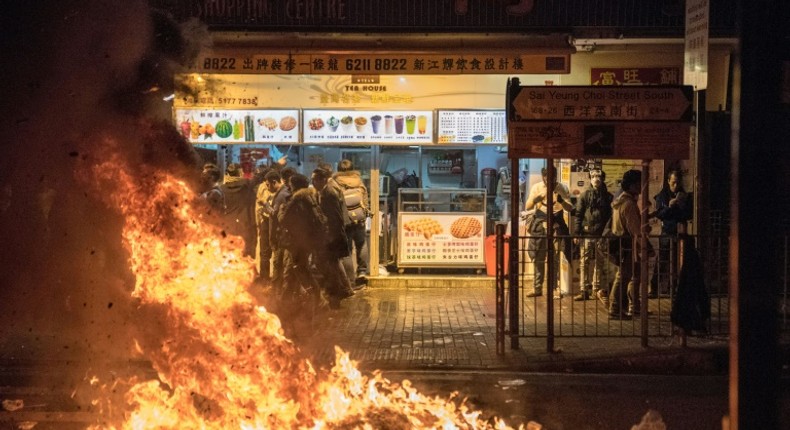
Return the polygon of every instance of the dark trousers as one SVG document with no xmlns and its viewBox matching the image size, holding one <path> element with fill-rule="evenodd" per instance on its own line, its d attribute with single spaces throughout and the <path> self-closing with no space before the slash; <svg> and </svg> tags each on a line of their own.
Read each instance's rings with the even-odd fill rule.
<svg viewBox="0 0 790 430">
<path fill-rule="evenodd" d="M 353 290 L 344 268 L 339 259 L 329 254 L 329 252 L 321 252 L 316 260 L 316 264 L 322 278 L 321 286 L 329 296 L 341 299 L 353 295 Z"/>
<path fill-rule="evenodd" d="M 281 293 L 284 287 L 284 279 L 286 267 L 291 266 L 291 257 L 289 252 L 282 248 L 273 248 L 271 260 L 271 277 L 273 286 L 278 293 Z"/>
<path fill-rule="evenodd" d="M 345 265 L 348 276 L 351 277 L 355 272 L 357 276 L 368 275 L 368 248 L 366 244 L 367 234 L 364 222 L 349 224 L 346 228 L 346 233 L 349 239 L 350 254 L 353 255 L 352 251 L 356 251 L 356 269 L 349 269 L 351 258 L 347 256 Z"/>
<path fill-rule="evenodd" d="M 673 283 L 672 274 L 670 268 L 676 265 L 676 261 L 671 261 L 671 250 L 678 248 L 673 245 L 673 238 L 662 236 L 659 239 L 659 249 L 657 254 L 652 276 L 649 285 L 649 294 L 658 294 L 659 284 L 659 277 L 662 279 L 669 279 L 671 284 Z M 670 290 L 674 290 L 674 285 L 670 285 Z"/>
<path fill-rule="evenodd" d="M 266 279 L 271 279 L 271 265 L 272 249 L 269 242 L 269 218 L 265 218 L 258 227 L 259 264 L 258 271 L 260 277 Z"/>
</svg>

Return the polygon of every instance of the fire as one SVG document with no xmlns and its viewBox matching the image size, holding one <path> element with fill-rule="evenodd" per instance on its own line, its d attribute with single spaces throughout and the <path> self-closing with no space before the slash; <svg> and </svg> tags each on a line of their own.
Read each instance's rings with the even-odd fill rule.
<svg viewBox="0 0 790 430">
<path fill-rule="evenodd" d="M 225 237 L 206 217 L 197 195 L 185 182 L 165 172 L 149 167 L 133 166 L 116 153 L 90 168 L 92 183 L 100 189 L 111 207 L 118 207 L 124 220 L 123 241 L 129 253 L 131 268 L 137 280 L 133 294 L 146 321 L 158 323 L 159 330 L 137 340 L 139 349 L 152 363 L 159 380 L 139 382 L 126 392 L 125 400 L 128 405 L 122 423 L 105 423 L 94 428 L 153 429 L 214 429 L 433 428 L 454 429 L 509 428 L 500 420 L 487 421 L 452 395 L 449 399 L 425 397 L 416 391 L 407 380 L 399 384 L 391 382 L 378 372 L 365 377 L 347 353 L 336 347 L 336 360 L 333 369 L 319 373 L 284 334 L 279 318 L 260 305 L 246 290 L 253 278 L 255 264 L 242 256 L 238 237 Z"/>
</svg>

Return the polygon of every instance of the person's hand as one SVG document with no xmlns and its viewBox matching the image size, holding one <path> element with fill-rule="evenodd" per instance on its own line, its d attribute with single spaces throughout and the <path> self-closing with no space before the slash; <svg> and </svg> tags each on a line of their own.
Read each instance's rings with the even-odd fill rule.
<svg viewBox="0 0 790 430">
<path fill-rule="evenodd" d="M 278 164 L 283 166 L 287 164 L 287 156 L 282 156 L 277 162 Z"/>
<path fill-rule="evenodd" d="M 574 245 L 578 245 L 580 243 L 580 239 L 578 238 L 573 238 L 573 240 L 572 240 Z"/>
</svg>

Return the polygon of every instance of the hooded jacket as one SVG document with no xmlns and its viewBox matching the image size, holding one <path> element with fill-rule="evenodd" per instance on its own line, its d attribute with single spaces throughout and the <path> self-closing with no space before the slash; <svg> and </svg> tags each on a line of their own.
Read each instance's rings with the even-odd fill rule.
<svg viewBox="0 0 790 430">
<path fill-rule="evenodd" d="M 616 198 L 612 204 L 613 213 L 612 214 L 612 233 L 618 236 L 628 236 L 635 237 L 640 235 L 640 227 L 641 221 L 636 197 L 624 191 Z"/>
<path fill-rule="evenodd" d="M 596 188 L 591 185 L 587 187 L 577 201 L 576 210 L 576 215 L 574 218 L 574 234 L 597 235 L 601 235 L 607 222 L 612 215 L 612 206 L 613 198 L 612 194 L 608 192 L 606 184 L 602 182 L 600 188 Z"/>
</svg>

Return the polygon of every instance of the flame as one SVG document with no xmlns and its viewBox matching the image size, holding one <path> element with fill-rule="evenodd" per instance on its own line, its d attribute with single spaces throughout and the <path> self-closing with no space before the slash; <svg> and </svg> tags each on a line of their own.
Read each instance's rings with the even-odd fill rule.
<svg viewBox="0 0 790 430">
<path fill-rule="evenodd" d="M 379 371 L 365 377 L 347 353 L 336 347 L 335 367 L 320 374 L 284 334 L 279 318 L 259 305 L 247 291 L 254 274 L 254 263 L 242 256 L 238 237 L 225 236 L 207 217 L 196 193 L 183 181 L 166 172 L 143 166 L 136 166 L 116 153 L 107 156 L 89 170 L 92 181 L 111 207 L 118 207 L 124 220 L 123 241 L 130 255 L 130 265 L 136 279 L 133 295 L 139 302 L 139 310 L 152 320 L 160 320 L 160 330 L 136 341 L 135 347 L 150 359 L 159 379 L 136 383 L 124 394 L 127 407 L 122 423 L 103 423 L 92 428 L 125 429 L 219 429 L 430 428 L 457 429 L 510 428 L 500 420 L 482 420 L 480 412 L 471 411 L 454 393 L 448 399 L 423 397 L 406 379 L 401 384 L 390 382 Z M 114 147 L 116 142 L 107 142 L 107 147 Z"/>
</svg>

